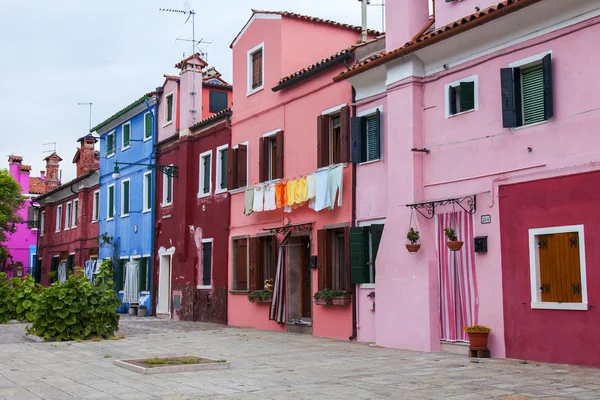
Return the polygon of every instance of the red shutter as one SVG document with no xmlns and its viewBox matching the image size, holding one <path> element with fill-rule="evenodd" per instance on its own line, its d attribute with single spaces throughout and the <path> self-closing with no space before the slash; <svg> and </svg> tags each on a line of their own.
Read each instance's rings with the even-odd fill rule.
<svg viewBox="0 0 600 400">
<path fill-rule="evenodd" d="M 227 190 L 231 190 L 236 188 L 235 171 L 236 169 L 235 162 L 237 154 L 237 149 L 229 148 L 227 152 Z"/>
<path fill-rule="evenodd" d="M 259 181 L 262 182 L 269 180 L 268 172 L 269 154 L 269 139 L 264 137 L 259 139 Z"/>
<path fill-rule="evenodd" d="M 247 186 L 247 146 L 240 144 L 237 150 L 237 187 L 243 187 Z"/>
<path fill-rule="evenodd" d="M 280 131 L 276 133 L 276 173 L 275 178 L 280 179 L 284 178 L 284 131 Z"/>
<path fill-rule="evenodd" d="M 329 165 L 329 116 L 325 115 L 321 115 L 317 117 L 317 158 L 318 168 L 324 167 Z"/>
<path fill-rule="evenodd" d="M 350 149 L 351 145 L 350 138 L 350 111 L 348 106 L 344 106 L 340 111 L 340 131 L 341 149 L 340 162 L 350 162 Z"/>
<path fill-rule="evenodd" d="M 257 285 L 258 270 L 257 255 L 257 238 L 253 237 L 249 239 L 249 289 L 250 291 L 259 290 L 263 288 Z"/>
</svg>

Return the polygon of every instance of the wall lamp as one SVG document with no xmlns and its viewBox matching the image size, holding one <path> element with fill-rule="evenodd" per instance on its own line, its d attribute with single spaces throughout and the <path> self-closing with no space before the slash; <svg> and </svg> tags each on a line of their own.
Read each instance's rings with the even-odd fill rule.
<svg viewBox="0 0 600 400">
<path fill-rule="evenodd" d="M 167 165 L 153 164 L 136 163 L 118 162 L 114 162 L 114 169 L 112 175 L 112 179 L 119 179 L 121 175 L 120 174 L 119 165 L 131 165 L 146 166 L 150 169 L 154 169 L 161 172 L 169 177 L 173 177 L 178 178 L 178 166 Z"/>
</svg>

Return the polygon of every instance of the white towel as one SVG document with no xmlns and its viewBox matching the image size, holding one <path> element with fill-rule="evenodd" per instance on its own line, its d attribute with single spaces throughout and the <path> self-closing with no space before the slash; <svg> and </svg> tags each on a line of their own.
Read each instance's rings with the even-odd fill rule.
<svg viewBox="0 0 600 400">
<path fill-rule="evenodd" d="M 61 262 L 58 267 L 57 277 L 59 282 L 60 283 L 64 283 L 67 279 L 67 266 L 66 262 Z"/>
<path fill-rule="evenodd" d="M 263 207 L 264 195 L 263 187 L 257 184 L 254 188 L 253 210 L 255 212 L 261 212 L 263 211 Z"/>
<path fill-rule="evenodd" d="M 343 166 L 340 164 L 337 165 L 329 170 L 328 187 L 331 203 L 329 207 L 331 210 L 335 206 L 336 192 L 338 193 L 338 199 L 337 203 L 338 207 L 342 206 L 343 179 Z"/>
<path fill-rule="evenodd" d="M 320 211 L 326 208 L 331 207 L 332 201 L 329 189 L 329 170 L 325 169 L 316 172 L 316 176 L 315 207 L 314 206 L 315 211 Z"/>
<path fill-rule="evenodd" d="M 264 193 L 264 211 L 269 211 L 276 210 L 276 199 L 275 184 L 269 184 L 269 185 L 265 187 L 263 191 Z"/>
<path fill-rule="evenodd" d="M 316 195 L 316 178 L 315 174 L 309 174 L 307 177 L 307 199 L 313 199 Z"/>
</svg>

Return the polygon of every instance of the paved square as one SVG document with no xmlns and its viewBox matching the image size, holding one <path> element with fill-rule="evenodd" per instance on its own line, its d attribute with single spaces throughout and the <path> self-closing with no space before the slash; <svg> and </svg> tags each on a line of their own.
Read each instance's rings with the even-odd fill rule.
<svg viewBox="0 0 600 400">
<path fill-rule="evenodd" d="M 580 367 L 534 363 L 522 364 L 514 360 L 484 359 L 476 363 L 464 356 L 442 353 L 432 354 L 372 347 L 368 345 L 296 334 L 275 333 L 210 324 L 127 317 L 122 317 L 120 333 L 127 335 L 123 340 L 95 342 L 30 343 L 22 340 L 25 324 L 0 325 L 0 399 L 197 399 L 406 399 L 410 400 L 447 399 L 497 399 L 508 400 L 549 399 L 600 399 L 600 370 Z M 195 355 L 230 361 L 232 369 L 155 375 L 140 375 L 112 365 L 114 360 L 159 356 L 176 356 Z"/>
</svg>

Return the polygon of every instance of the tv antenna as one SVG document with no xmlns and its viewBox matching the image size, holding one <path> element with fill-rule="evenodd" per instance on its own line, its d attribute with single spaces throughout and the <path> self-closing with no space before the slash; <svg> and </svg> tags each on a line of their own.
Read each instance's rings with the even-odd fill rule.
<svg viewBox="0 0 600 400">
<path fill-rule="evenodd" d="M 78 102 L 77 105 L 82 106 L 89 106 L 89 130 L 91 130 L 92 126 L 92 102 Z"/>
<path fill-rule="evenodd" d="M 52 146 L 52 150 L 43 150 L 43 153 L 56 153 L 56 142 L 50 142 L 48 143 L 43 143 L 43 146 Z"/>
<path fill-rule="evenodd" d="M 370 0 L 367 0 L 367 5 L 370 6 L 381 7 L 381 15 L 382 19 L 381 24 L 382 27 L 381 30 L 383 33 L 385 30 L 385 0 L 381 0 L 381 2 L 379 3 L 375 3 L 371 4 Z"/>
<path fill-rule="evenodd" d="M 196 42 L 195 37 L 195 11 L 191 7 L 189 1 L 186 0 L 183 7 L 186 9 L 166 9 L 160 8 L 159 11 L 167 12 L 176 13 L 187 15 L 187 19 L 185 20 L 184 24 L 188 22 L 191 17 L 192 23 L 192 40 L 191 38 L 192 46 L 192 62 L 194 61 L 194 57 L 197 44 L 201 42 Z M 192 91 L 191 93 L 193 101 L 193 109 L 189 111 L 193 114 L 193 119 L 196 120 L 197 111 L 196 108 L 196 73 L 195 64 L 193 64 L 194 68 L 192 78 Z"/>
</svg>

